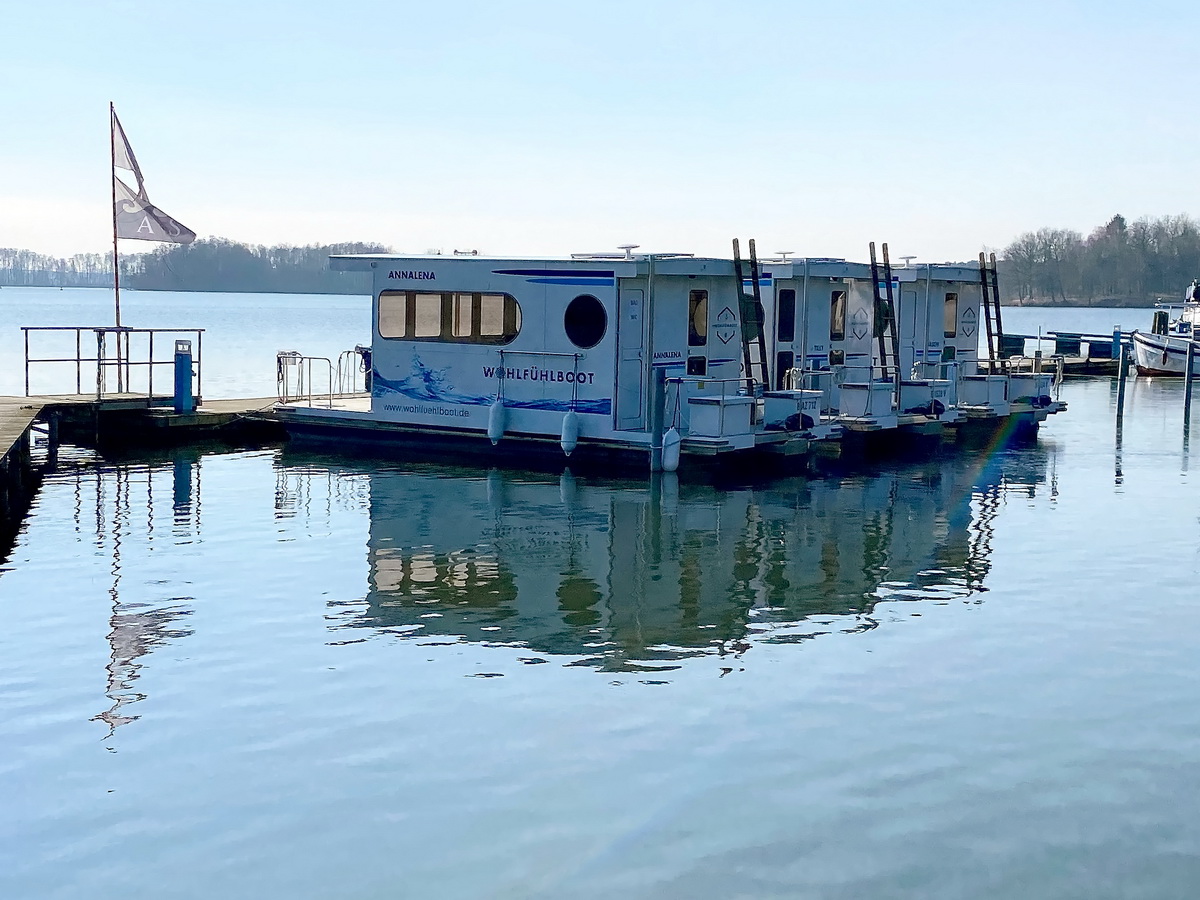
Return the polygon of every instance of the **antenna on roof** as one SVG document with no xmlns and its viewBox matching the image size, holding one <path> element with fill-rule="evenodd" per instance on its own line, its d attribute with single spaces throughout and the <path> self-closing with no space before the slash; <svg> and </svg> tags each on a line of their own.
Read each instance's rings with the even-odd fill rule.
<svg viewBox="0 0 1200 900">
<path fill-rule="evenodd" d="M 915 255 L 907 255 L 899 257 L 904 263 L 904 268 L 908 268 L 911 260 L 912 260 L 918 257 Z"/>
<path fill-rule="evenodd" d="M 633 250 L 638 248 L 641 245 L 635 244 L 625 244 L 623 245 L 618 245 L 618 249 L 623 250 L 625 255 L 624 259 L 633 259 Z"/>
<path fill-rule="evenodd" d="M 786 263 L 789 262 L 788 257 L 794 254 L 795 251 L 776 251 L 776 254 L 782 262 Z"/>
</svg>

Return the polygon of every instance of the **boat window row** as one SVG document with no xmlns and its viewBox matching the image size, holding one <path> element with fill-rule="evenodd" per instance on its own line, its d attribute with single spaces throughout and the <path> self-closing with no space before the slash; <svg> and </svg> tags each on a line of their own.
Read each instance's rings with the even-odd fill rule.
<svg viewBox="0 0 1200 900">
<path fill-rule="evenodd" d="M 521 328 L 521 309 L 516 299 L 508 293 L 466 292 L 438 293 L 417 291 L 385 290 L 379 294 L 377 326 L 381 338 L 451 343 L 506 345 L 516 338 Z M 569 340 L 579 349 L 590 349 L 600 343 L 607 330 L 607 313 L 602 302 L 591 294 L 582 294 L 572 299 L 564 312 L 564 329 Z"/>
<path fill-rule="evenodd" d="M 378 332 L 384 338 L 453 343 L 465 343 L 501 345 L 510 343 L 519 334 L 521 326 L 521 309 L 515 298 L 508 293 L 437 293 L 414 291 L 385 290 L 380 293 L 378 305 Z"/>
</svg>

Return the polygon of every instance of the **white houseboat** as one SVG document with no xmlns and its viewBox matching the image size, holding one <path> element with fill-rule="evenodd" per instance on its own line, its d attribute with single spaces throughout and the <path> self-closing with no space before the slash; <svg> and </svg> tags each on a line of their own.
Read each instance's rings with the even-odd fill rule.
<svg viewBox="0 0 1200 900">
<path fill-rule="evenodd" d="M 373 274 L 373 335 L 367 350 L 370 396 L 346 397 L 332 385 L 315 392 L 309 360 L 293 352 L 279 355 L 281 384 L 296 374 L 302 388 L 283 392 L 277 412 L 292 434 L 331 436 L 340 441 L 362 438 L 414 441 L 425 451 L 467 449 L 475 457 L 504 456 L 521 460 L 549 451 L 581 463 L 633 461 L 673 470 L 679 463 L 760 455 L 772 460 L 802 457 L 812 440 L 832 436 L 836 430 L 820 422 L 820 394 L 815 391 L 773 391 L 761 398 L 743 372 L 742 300 L 731 261 L 678 254 L 635 254 L 628 247 L 623 255 L 588 254 L 565 259 L 494 258 L 472 255 L 358 255 L 333 257 L 333 268 Z"/>
<path fill-rule="evenodd" d="M 820 391 L 822 415 L 850 431 L 875 431 L 897 427 L 893 382 L 872 359 L 875 336 L 874 296 L 869 265 L 828 258 L 765 260 L 760 283 L 767 309 L 765 329 L 770 361 L 774 364 L 774 386 L 779 389 L 794 387 Z"/>
<path fill-rule="evenodd" d="M 900 406 L 902 412 L 920 411 L 929 400 L 929 392 L 946 397 L 947 423 L 959 419 L 965 423 L 994 427 L 1012 420 L 1018 425 L 1036 428 L 1047 416 L 1066 408 L 1064 403 L 1053 398 L 1054 372 L 994 372 L 980 365 L 979 345 L 986 324 L 983 297 L 988 270 L 975 265 L 947 263 L 911 265 L 891 270 L 897 302 L 899 365 L 904 376 Z"/>
</svg>

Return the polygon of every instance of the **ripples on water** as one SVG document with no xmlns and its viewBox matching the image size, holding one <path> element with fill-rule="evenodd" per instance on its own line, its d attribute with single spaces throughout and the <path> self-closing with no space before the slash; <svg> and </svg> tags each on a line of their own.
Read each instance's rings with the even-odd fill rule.
<svg viewBox="0 0 1200 900">
<path fill-rule="evenodd" d="M 2 897 L 640 896 L 1005 897 L 1185 896 L 1196 881 L 1197 616 L 1194 595 L 1200 532 L 1174 386 L 1136 384 L 1118 449 L 1107 383 L 1068 385 L 1071 412 L 1053 421 L 1038 446 L 725 490 L 674 481 L 618 482 L 312 456 L 291 449 L 222 454 L 185 452 L 113 463 L 75 455 L 46 480 L 0 581 L 0 869 Z"/>
</svg>

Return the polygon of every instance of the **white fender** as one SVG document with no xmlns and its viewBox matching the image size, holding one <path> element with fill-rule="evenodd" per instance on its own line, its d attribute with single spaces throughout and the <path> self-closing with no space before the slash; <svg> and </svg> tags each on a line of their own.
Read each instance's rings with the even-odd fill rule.
<svg viewBox="0 0 1200 900">
<path fill-rule="evenodd" d="M 577 446 L 579 434 L 579 422 L 577 414 L 573 409 L 565 414 L 562 424 L 560 445 L 565 455 L 569 456 Z"/>
<path fill-rule="evenodd" d="M 506 425 L 506 408 L 502 398 L 497 398 L 490 407 L 489 413 L 487 434 L 492 444 L 496 445 L 504 433 Z"/>
<path fill-rule="evenodd" d="M 681 451 L 681 437 L 676 428 L 672 427 L 663 435 L 662 452 L 662 468 L 664 472 L 676 472 L 679 466 Z"/>
</svg>

